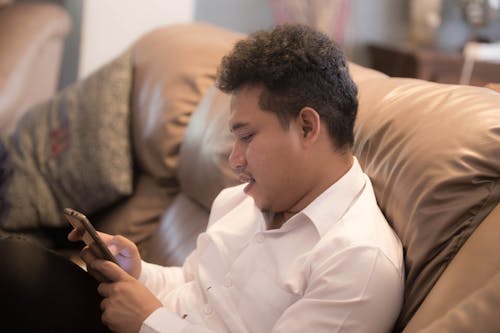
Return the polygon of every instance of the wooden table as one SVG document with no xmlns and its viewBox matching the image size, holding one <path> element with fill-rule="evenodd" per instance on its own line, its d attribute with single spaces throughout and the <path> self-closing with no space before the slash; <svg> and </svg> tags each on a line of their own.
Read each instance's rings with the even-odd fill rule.
<svg viewBox="0 0 500 333">
<path fill-rule="evenodd" d="M 409 45 L 395 45 L 369 44 L 368 51 L 371 62 L 371 67 L 392 76 L 401 77 L 412 77 L 437 82 L 459 84 L 464 58 L 459 52 L 448 52 L 431 49 L 416 48 Z M 470 82 L 471 85 L 483 86 L 489 83 L 496 82 L 500 83 L 500 63 L 478 61 L 474 63 L 473 69 Z"/>
</svg>

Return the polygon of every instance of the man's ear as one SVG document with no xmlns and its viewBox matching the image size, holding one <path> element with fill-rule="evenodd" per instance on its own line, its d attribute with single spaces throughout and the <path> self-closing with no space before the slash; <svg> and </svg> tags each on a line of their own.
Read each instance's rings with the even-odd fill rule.
<svg viewBox="0 0 500 333">
<path fill-rule="evenodd" d="M 319 115 L 317 111 L 312 108 L 308 107 L 303 107 L 300 111 L 297 117 L 297 124 L 301 130 L 303 142 L 306 143 L 312 143 L 316 142 L 319 136 L 321 129 L 321 120 Z"/>
</svg>

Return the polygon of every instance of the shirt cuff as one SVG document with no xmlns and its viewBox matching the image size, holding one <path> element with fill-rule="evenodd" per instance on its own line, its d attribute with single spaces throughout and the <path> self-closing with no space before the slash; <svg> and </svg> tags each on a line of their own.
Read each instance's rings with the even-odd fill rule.
<svg viewBox="0 0 500 333">
<path fill-rule="evenodd" d="M 148 276 L 150 276 L 155 269 L 153 264 L 147 263 L 149 262 L 142 261 L 141 264 L 141 271 L 139 276 L 138 281 L 145 285 L 146 285 L 148 280 Z"/>
<path fill-rule="evenodd" d="M 162 307 L 154 311 L 143 323 L 139 332 L 140 333 L 159 333 L 163 332 L 174 333 L 181 333 L 189 324 L 186 320 L 182 319 L 177 315 L 173 313 L 166 308 Z"/>
</svg>

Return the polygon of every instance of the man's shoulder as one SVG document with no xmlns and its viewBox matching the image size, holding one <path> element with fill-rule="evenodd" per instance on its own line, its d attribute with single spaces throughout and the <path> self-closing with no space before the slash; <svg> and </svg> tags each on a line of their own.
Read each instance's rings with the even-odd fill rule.
<svg viewBox="0 0 500 333">
<path fill-rule="evenodd" d="M 229 206 L 233 206 L 244 200 L 249 198 L 244 192 L 244 188 L 246 184 L 242 184 L 230 187 L 224 189 L 218 194 L 213 203 L 212 209 L 220 205 Z"/>
<path fill-rule="evenodd" d="M 239 185 L 223 189 L 218 195 L 213 202 L 210 214 L 209 225 L 215 221 L 216 221 L 222 216 L 242 203 L 243 201 L 252 199 L 244 193 L 244 188 L 246 184 L 241 184 Z"/>
</svg>

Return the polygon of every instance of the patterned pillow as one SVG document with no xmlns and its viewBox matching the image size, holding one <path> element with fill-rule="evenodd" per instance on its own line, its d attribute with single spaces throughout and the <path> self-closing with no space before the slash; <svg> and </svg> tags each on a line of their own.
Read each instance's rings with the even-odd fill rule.
<svg viewBox="0 0 500 333">
<path fill-rule="evenodd" d="M 61 216 L 63 207 L 71 207 L 88 214 L 92 213 L 115 202 L 119 199 L 132 193 L 132 165 L 129 122 L 129 108 L 132 74 L 130 52 L 126 52 L 85 79 L 65 89 L 50 100 L 31 109 L 20 119 L 14 132 L 9 137 L 0 139 L 0 226 L 6 230 L 18 230 L 35 228 L 39 226 L 55 227 L 66 225 Z"/>
</svg>

